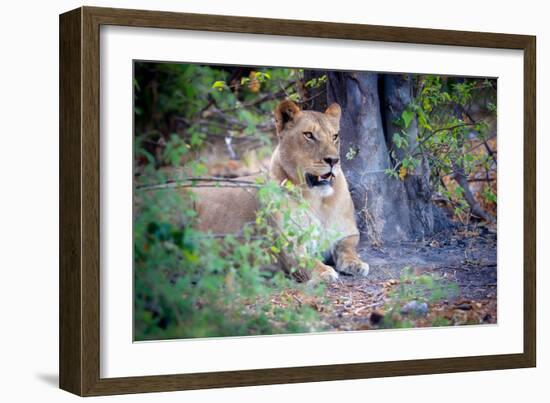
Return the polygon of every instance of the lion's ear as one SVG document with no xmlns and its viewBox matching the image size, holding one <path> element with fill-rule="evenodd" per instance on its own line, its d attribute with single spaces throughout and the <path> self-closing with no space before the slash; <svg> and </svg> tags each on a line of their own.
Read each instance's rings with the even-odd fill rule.
<svg viewBox="0 0 550 403">
<path fill-rule="evenodd" d="M 296 118 L 300 116 L 301 112 L 300 108 L 291 100 L 284 100 L 277 106 L 274 113 L 275 115 L 276 128 L 279 135 L 289 123 L 295 123 Z"/>
<path fill-rule="evenodd" d="M 332 118 L 339 119 L 340 119 L 341 113 L 341 108 L 339 104 L 337 103 L 333 103 L 326 109 L 325 114 Z"/>
</svg>

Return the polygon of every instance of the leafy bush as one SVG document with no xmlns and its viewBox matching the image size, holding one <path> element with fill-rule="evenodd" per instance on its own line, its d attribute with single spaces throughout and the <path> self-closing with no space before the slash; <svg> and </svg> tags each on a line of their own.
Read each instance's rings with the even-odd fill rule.
<svg viewBox="0 0 550 403">
<path fill-rule="evenodd" d="M 197 217 L 193 207 L 194 195 L 192 190 L 196 182 L 183 179 L 172 186 L 152 187 L 136 186 L 134 221 L 134 311 L 135 340 L 144 340 L 195 337 L 232 336 L 320 331 L 316 311 L 305 305 L 283 310 L 272 305 L 270 297 L 282 289 L 302 288 L 302 292 L 317 295 L 322 294 L 322 286 L 302 285 L 284 276 L 282 272 L 274 268 L 277 255 L 283 250 L 300 250 L 309 251 L 300 256 L 298 268 L 310 270 L 317 252 L 312 254 L 313 247 L 328 242 L 325 235 L 318 233 L 313 225 L 306 226 L 307 205 L 290 184 L 282 188 L 276 183 L 261 180 L 254 184 L 262 207 L 258 212 L 255 224 L 245 226 L 239 234 L 220 237 L 216 234 L 199 232 L 195 228 Z M 154 179 L 163 183 L 162 173 L 151 164 L 139 179 L 147 183 Z M 276 213 L 283 217 L 281 226 L 275 228 L 270 218 Z M 185 145 L 166 147 L 166 153 L 179 152 L 174 149 Z M 187 187 L 187 192 L 178 191 L 178 187 Z M 197 171 L 196 163 L 190 170 Z M 212 186 L 224 186 L 219 183 Z"/>
<path fill-rule="evenodd" d="M 411 102 L 394 123 L 400 130 L 392 135 L 394 151 L 391 155 L 396 164 L 386 173 L 402 180 L 425 162 L 430 166 L 432 188 L 454 207 L 454 214 L 460 218 L 467 216 L 466 212 L 473 202 L 465 197 L 467 179 L 460 183 L 457 178 L 470 178 L 484 184 L 479 194 L 485 205 L 492 206 L 496 214 L 496 150 L 489 144 L 497 142 L 489 126 L 496 118 L 496 81 L 487 79 L 445 77 L 433 75 L 414 75 L 414 89 L 415 93 Z M 418 125 L 418 135 L 413 144 L 409 144 L 408 131 L 412 124 Z"/>
<path fill-rule="evenodd" d="M 186 64 L 136 62 L 134 66 L 135 167 L 134 210 L 134 323 L 136 340 L 305 332 L 320 329 L 317 312 L 308 306 L 281 308 L 271 303 L 271 297 L 284 289 L 297 289 L 311 295 L 320 295 L 324 287 L 297 283 L 275 268 L 278 255 L 283 251 L 299 250 L 293 270 L 311 271 L 313 260 L 334 234 L 318 232 L 307 212 L 307 205 L 289 182 L 282 189 L 278 184 L 263 180 L 253 183 L 261 205 L 255 224 L 244 227 L 239 234 L 223 236 L 196 231 L 197 216 L 194 207 L 193 186 L 232 186 L 228 181 L 203 181 L 208 170 L 204 160 L 205 150 L 215 142 L 244 138 L 258 148 L 260 156 L 270 152 L 274 125 L 271 116 L 276 103 L 283 98 L 299 99 L 297 82 L 303 78 L 302 69 L 240 67 Z M 326 76 L 307 83 L 308 87 L 324 85 Z M 281 219 L 276 226 L 272 216 L 279 213 Z"/>
</svg>

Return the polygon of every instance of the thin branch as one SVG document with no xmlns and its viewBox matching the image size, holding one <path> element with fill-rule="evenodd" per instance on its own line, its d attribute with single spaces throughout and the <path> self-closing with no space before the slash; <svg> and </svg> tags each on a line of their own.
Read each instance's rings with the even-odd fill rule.
<svg viewBox="0 0 550 403">
<path fill-rule="evenodd" d="M 140 191 L 151 190 L 156 190 L 172 188 L 260 188 L 262 185 L 252 184 L 246 184 L 248 185 L 240 184 L 200 184 L 178 183 L 172 184 L 166 184 L 154 185 L 146 188 L 142 187 L 135 189 Z"/>
<path fill-rule="evenodd" d="M 170 188 L 189 187 L 234 187 L 238 188 L 240 187 L 249 188 L 247 187 L 258 188 L 262 186 L 254 182 L 244 180 L 228 178 L 221 178 L 214 177 L 210 178 L 200 177 L 192 177 L 181 180 L 183 181 L 170 180 L 164 183 L 154 184 L 136 185 L 135 190 L 153 190 Z M 195 182 L 204 182 L 198 184 Z"/>
<path fill-rule="evenodd" d="M 309 97 L 305 97 L 305 98 L 299 101 L 297 103 L 304 104 L 313 100 L 320 96 L 325 94 L 326 92 L 326 90 L 323 90 L 318 93 Z"/>
<path fill-rule="evenodd" d="M 441 128 L 434 130 L 432 130 L 430 134 L 419 142 L 417 146 L 411 151 L 411 154 L 413 154 L 427 142 L 431 137 L 437 133 L 444 131 L 453 130 L 461 127 L 472 126 L 476 124 L 470 123 L 463 123 L 465 124 L 461 124 L 448 127 Z"/>
<path fill-rule="evenodd" d="M 291 87 L 296 84 L 296 81 L 292 81 L 287 83 L 286 87 L 281 87 L 281 90 L 273 93 L 269 93 L 264 95 L 256 100 L 241 104 L 234 107 L 218 110 L 223 113 L 230 112 L 237 110 L 241 108 L 245 108 L 254 107 L 262 103 L 276 99 L 283 95 L 288 96 L 286 92 Z"/>
</svg>

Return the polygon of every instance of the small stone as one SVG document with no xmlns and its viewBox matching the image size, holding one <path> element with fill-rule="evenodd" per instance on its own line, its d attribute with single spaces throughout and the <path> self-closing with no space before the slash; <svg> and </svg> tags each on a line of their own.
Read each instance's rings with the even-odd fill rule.
<svg viewBox="0 0 550 403">
<path fill-rule="evenodd" d="M 428 307 L 427 303 L 423 302 L 419 302 L 415 300 L 413 300 L 404 305 L 401 310 L 401 313 L 406 315 L 411 314 L 415 316 L 423 316 L 427 315 L 428 311 Z"/>
</svg>

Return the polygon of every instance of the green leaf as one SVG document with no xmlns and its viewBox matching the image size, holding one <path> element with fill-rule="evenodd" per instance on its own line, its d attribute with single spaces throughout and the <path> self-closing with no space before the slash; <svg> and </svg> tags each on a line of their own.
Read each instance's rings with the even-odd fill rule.
<svg viewBox="0 0 550 403">
<path fill-rule="evenodd" d="M 296 102 L 299 101 L 299 94 L 297 93 L 293 93 L 288 96 L 288 99 Z"/>
<path fill-rule="evenodd" d="M 432 128 L 428 122 L 427 117 L 425 113 L 422 109 L 419 109 L 418 112 L 418 121 L 421 128 L 424 128 L 429 130 L 432 131 Z"/>
<path fill-rule="evenodd" d="M 220 91 L 224 90 L 227 86 L 227 83 L 226 85 L 225 81 L 216 81 L 212 84 L 212 88 L 214 89 L 218 89 Z"/>
<path fill-rule="evenodd" d="M 407 129 L 410 125 L 414 117 L 414 112 L 409 110 L 404 110 L 402 113 L 401 117 L 402 117 L 405 129 L 406 127 Z"/>
<path fill-rule="evenodd" d="M 347 160 L 352 160 L 357 155 L 358 151 L 355 147 L 351 146 L 350 147 L 347 152 L 345 156 Z"/>
<path fill-rule="evenodd" d="M 400 150 L 403 144 L 403 140 L 404 140 L 398 132 L 394 133 L 392 138 L 393 142 L 396 146 Z"/>
</svg>

